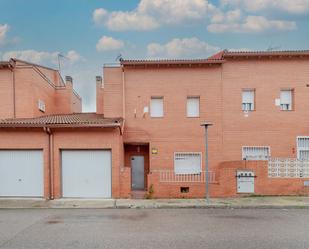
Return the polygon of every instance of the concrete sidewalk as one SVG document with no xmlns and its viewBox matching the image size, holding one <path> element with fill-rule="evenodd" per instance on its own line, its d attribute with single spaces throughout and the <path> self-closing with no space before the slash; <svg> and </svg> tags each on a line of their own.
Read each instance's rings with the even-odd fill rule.
<svg viewBox="0 0 309 249">
<path fill-rule="evenodd" d="M 0 208 L 99 208 L 97 209 L 106 208 L 123 208 L 121 209 L 130 208 L 136 209 L 167 208 L 279 208 L 283 209 L 292 208 L 309 208 L 309 197 L 297 197 L 253 197 L 231 198 L 212 198 L 208 204 L 204 199 L 154 199 L 150 200 L 130 199 L 59 199 L 55 200 L 33 199 L 24 198 L 22 199 L 0 198 Z"/>
</svg>

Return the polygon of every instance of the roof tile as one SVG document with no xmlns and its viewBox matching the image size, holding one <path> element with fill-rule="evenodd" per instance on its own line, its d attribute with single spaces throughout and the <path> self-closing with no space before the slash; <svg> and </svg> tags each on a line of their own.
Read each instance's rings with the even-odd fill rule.
<svg viewBox="0 0 309 249">
<path fill-rule="evenodd" d="M 74 114 L 61 114 L 49 115 L 33 118 L 26 118 L 4 119 L 0 120 L 0 127 L 115 127 L 120 126 L 123 120 L 122 118 L 105 118 L 103 114 L 89 113 L 76 113 Z"/>
</svg>

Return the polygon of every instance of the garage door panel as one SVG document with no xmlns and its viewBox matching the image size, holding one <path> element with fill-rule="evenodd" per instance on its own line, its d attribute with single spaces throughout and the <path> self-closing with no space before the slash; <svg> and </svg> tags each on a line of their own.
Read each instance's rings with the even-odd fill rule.
<svg viewBox="0 0 309 249">
<path fill-rule="evenodd" d="M 43 154 L 42 150 L 0 150 L 0 196 L 15 197 L 43 197 L 44 185 L 44 177 Z"/>
<path fill-rule="evenodd" d="M 62 150 L 62 193 L 63 197 L 80 198 L 111 198 L 111 151 L 107 150 Z"/>
</svg>

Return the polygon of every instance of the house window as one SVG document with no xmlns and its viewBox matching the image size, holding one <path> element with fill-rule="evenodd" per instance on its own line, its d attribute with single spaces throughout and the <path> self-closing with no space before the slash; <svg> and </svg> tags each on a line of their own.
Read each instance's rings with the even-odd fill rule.
<svg viewBox="0 0 309 249">
<path fill-rule="evenodd" d="M 254 104 L 255 91 L 253 90 L 243 90 L 242 93 L 242 110 L 245 111 L 253 111 L 255 107 Z"/>
<path fill-rule="evenodd" d="M 270 156 L 270 147 L 268 146 L 243 146 L 242 149 L 242 159 L 245 160 L 268 160 L 268 159 Z"/>
<path fill-rule="evenodd" d="M 187 100 L 187 117 L 199 117 L 200 107 L 200 98 L 198 97 L 188 97 Z"/>
<path fill-rule="evenodd" d="M 201 172 L 201 153 L 192 152 L 194 153 L 188 152 L 182 152 L 178 153 L 178 152 L 174 154 L 174 168 L 175 174 L 200 174 Z"/>
<path fill-rule="evenodd" d="M 164 115 L 163 101 L 163 97 L 153 97 L 151 98 L 150 109 L 150 116 L 153 117 L 163 117 Z"/>
<path fill-rule="evenodd" d="M 38 108 L 41 112 L 45 112 L 45 108 L 46 110 L 45 106 L 45 102 L 44 101 L 39 99 L 38 102 Z"/>
<path fill-rule="evenodd" d="M 292 90 L 281 90 L 280 95 L 280 106 L 281 110 L 285 111 L 292 110 Z"/>
<path fill-rule="evenodd" d="M 297 158 L 301 160 L 309 160 L 309 136 L 304 136 L 300 137 L 297 137 Z"/>
</svg>

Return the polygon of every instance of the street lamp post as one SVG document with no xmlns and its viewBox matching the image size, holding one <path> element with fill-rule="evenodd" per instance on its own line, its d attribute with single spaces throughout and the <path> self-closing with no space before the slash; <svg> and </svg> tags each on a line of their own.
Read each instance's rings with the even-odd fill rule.
<svg viewBox="0 0 309 249">
<path fill-rule="evenodd" d="M 208 127 L 212 125 L 212 123 L 206 122 L 205 122 L 200 125 L 205 127 L 205 197 L 207 202 L 209 202 L 209 173 L 208 156 Z"/>
</svg>

